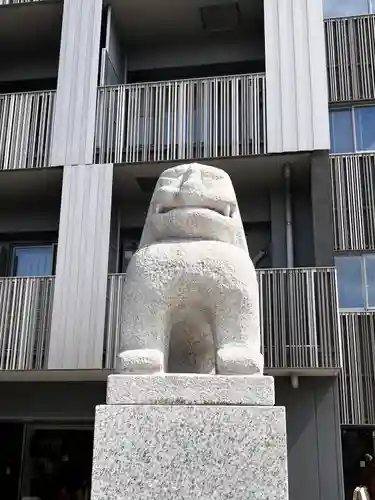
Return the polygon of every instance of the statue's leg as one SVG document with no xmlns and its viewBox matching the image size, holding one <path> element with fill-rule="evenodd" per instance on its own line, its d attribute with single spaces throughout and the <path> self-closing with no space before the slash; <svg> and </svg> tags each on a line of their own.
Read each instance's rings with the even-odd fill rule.
<svg viewBox="0 0 375 500">
<path fill-rule="evenodd" d="M 259 350 L 244 345 L 242 346 L 236 343 L 230 344 L 229 343 L 217 350 L 216 357 L 217 374 L 226 375 L 244 374 L 251 375 L 259 375 L 263 374 L 263 357 Z"/>
<path fill-rule="evenodd" d="M 263 357 L 260 351 L 260 337 L 258 317 L 258 298 L 255 293 L 254 297 L 249 296 L 240 290 L 228 291 L 222 298 L 221 303 L 215 309 L 215 337 L 217 349 L 216 352 L 216 365 L 217 373 L 229 375 L 242 374 L 254 375 L 263 373 Z"/>
<path fill-rule="evenodd" d="M 118 358 L 117 369 L 122 372 L 137 374 L 150 374 L 164 372 L 164 353 L 157 349 L 134 349 L 132 350 L 126 350 L 119 353 Z"/>
<path fill-rule="evenodd" d="M 142 287 L 138 283 L 138 288 L 128 287 L 129 291 L 124 298 L 124 312 L 121 331 L 121 348 L 118 357 L 118 369 L 128 373 L 148 374 L 164 372 L 167 361 L 167 339 L 165 338 L 166 328 L 166 317 L 165 304 L 156 297 L 152 297 L 152 292 L 149 288 L 147 291 L 147 301 L 142 293 Z"/>
</svg>

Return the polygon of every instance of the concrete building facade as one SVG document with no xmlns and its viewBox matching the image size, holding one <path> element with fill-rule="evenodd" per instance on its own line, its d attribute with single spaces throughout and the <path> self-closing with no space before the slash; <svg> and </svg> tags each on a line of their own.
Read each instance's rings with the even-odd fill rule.
<svg viewBox="0 0 375 500">
<path fill-rule="evenodd" d="M 27 497 L 53 498 L 65 483 L 72 489 L 87 486 L 90 480 L 94 408 L 105 401 L 106 376 L 114 370 L 119 338 L 123 286 L 127 263 L 136 249 L 157 175 L 169 166 L 198 160 L 224 169 L 231 175 L 243 218 L 250 253 L 258 271 L 263 349 L 267 373 L 276 377 L 276 403 L 287 407 L 290 499 L 342 500 L 350 484 L 344 487 L 343 432 L 351 432 L 351 426 L 375 425 L 373 333 L 371 251 L 375 251 L 375 210 L 372 138 L 368 129 L 375 92 L 373 60 L 375 49 L 373 8 L 366 0 L 367 12 L 336 12 L 334 2 L 317 0 L 33 0 L 0 0 L 0 333 L 0 434 L 3 445 L 0 456 L 7 498 L 17 500 Z M 364 307 L 351 289 L 351 277 L 359 265 Z"/>
</svg>

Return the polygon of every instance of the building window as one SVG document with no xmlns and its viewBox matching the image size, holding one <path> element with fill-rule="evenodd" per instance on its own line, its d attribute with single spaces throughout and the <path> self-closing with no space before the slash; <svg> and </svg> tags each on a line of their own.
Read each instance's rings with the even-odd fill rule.
<svg viewBox="0 0 375 500">
<path fill-rule="evenodd" d="M 335 261 L 337 270 L 338 282 L 339 308 L 346 310 L 375 310 L 375 254 L 364 254 L 366 255 L 342 256 L 336 257 Z"/>
<path fill-rule="evenodd" d="M 330 123 L 331 145 L 331 152 L 338 154 L 348 153 L 354 151 L 354 145 L 353 126 L 352 113 L 350 109 L 339 110 L 330 112 Z"/>
<path fill-rule="evenodd" d="M 367 14 L 375 12 L 375 0 L 324 0 L 324 18 L 341 17 L 345 17 L 361 15 Z"/>
<path fill-rule="evenodd" d="M 54 258 L 54 245 L 38 246 L 33 246 L 17 246 L 13 247 L 11 267 L 11 272 L 12 276 L 48 276 L 53 274 Z"/>
<path fill-rule="evenodd" d="M 354 108 L 355 138 L 355 144 L 356 150 L 361 151 L 375 151 L 375 106 L 364 106 Z"/>
<path fill-rule="evenodd" d="M 375 151 L 375 106 L 357 106 L 350 108 L 330 110 L 330 117 L 331 154 L 339 154 Z"/>
</svg>

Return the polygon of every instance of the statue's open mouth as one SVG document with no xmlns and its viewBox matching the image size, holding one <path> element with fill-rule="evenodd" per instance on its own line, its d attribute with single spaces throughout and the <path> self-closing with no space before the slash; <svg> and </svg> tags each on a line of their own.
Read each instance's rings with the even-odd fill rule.
<svg viewBox="0 0 375 500">
<path fill-rule="evenodd" d="M 232 218 L 234 214 L 234 206 L 232 207 L 230 203 L 226 203 L 221 206 L 212 206 L 206 205 L 198 206 L 190 205 L 192 206 L 187 205 L 179 206 L 168 206 L 159 204 L 155 206 L 155 214 L 166 214 L 174 210 L 195 210 L 199 211 L 204 210 L 208 210 L 217 213 L 222 216 Z"/>
</svg>

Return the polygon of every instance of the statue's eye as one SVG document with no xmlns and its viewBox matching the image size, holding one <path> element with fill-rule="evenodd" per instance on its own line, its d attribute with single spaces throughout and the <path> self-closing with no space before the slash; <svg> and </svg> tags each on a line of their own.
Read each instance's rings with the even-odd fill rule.
<svg viewBox="0 0 375 500">
<path fill-rule="evenodd" d="M 222 179 L 222 176 L 218 176 L 217 173 L 207 170 L 202 172 L 202 177 L 206 180 L 217 181 Z"/>
<path fill-rule="evenodd" d="M 174 184 L 176 185 L 177 183 L 176 178 L 166 177 L 162 177 L 164 178 L 161 178 L 157 187 L 160 188 L 167 186 L 173 185 Z"/>
</svg>

